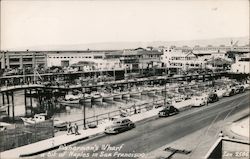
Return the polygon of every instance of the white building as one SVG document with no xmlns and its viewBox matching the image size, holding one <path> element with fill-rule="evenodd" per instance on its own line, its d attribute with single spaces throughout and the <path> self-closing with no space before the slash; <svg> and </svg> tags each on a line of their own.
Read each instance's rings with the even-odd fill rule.
<svg viewBox="0 0 250 159">
<path fill-rule="evenodd" d="M 177 72 L 182 70 L 186 71 L 185 70 L 196 68 L 205 68 L 205 61 L 200 59 L 195 55 L 191 52 L 184 52 L 181 50 L 174 49 L 170 47 L 168 48 L 164 48 L 163 51 L 163 55 L 161 56 L 161 60 L 164 64 L 164 66 L 170 69 L 175 69 Z"/>
<path fill-rule="evenodd" d="M 101 52 L 99 51 L 95 52 L 89 51 L 61 51 L 59 52 L 51 52 L 47 53 L 47 63 L 48 67 L 57 66 L 66 67 L 73 66 L 76 68 L 80 68 L 78 69 L 88 71 L 93 70 L 110 70 L 114 69 L 121 68 L 120 60 L 116 58 L 108 59 L 105 56 L 105 52 Z"/>
<path fill-rule="evenodd" d="M 231 71 L 235 73 L 239 73 L 250 74 L 250 53 L 247 54 L 243 57 L 239 58 L 236 58 L 236 62 L 235 63 L 231 65 Z"/>
</svg>

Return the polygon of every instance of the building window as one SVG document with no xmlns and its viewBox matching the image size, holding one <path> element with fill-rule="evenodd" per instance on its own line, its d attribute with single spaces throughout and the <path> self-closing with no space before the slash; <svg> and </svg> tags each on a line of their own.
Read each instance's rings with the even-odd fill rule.
<svg viewBox="0 0 250 159">
<path fill-rule="evenodd" d="M 23 61 L 32 61 L 32 58 L 23 58 Z"/>
</svg>

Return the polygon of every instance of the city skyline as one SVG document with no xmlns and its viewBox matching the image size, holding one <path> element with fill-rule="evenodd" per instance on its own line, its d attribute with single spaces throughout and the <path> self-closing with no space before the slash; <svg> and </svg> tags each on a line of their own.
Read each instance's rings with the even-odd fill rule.
<svg viewBox="0 0 250 159">
<path fill-rule="evenodd" d="M 121 1 L 116 2 L 112 1 L 24 1 L 1 1 L 1 50 L 13 50 L 21 48 L 34 49 L 40 46 L 53 46 L 74 45 L 95 43 L 116 42 L 124 42 L 173 41 L 203 39 L 210 39 L 224 37 L 249 37 L 249 3 L 247 0 L 233 1 L 235 0 L 227 1 L 223 0 L 213 1 L 199 1 L 191 0 L 187 2 L 174 0 L 168 1 L 127 1 L 129 2 Z"/>
</svg>

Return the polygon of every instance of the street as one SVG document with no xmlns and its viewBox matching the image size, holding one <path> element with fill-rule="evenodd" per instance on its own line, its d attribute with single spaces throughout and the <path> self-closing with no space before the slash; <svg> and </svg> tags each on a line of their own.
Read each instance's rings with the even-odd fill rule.
<svg viewBox="0 0 250 159">
<path fill-rule="evenodd" d="M 97 158 L 92 156 L 93 152 L 95 153 L 99 153 L 98 157 L 113 158 L 117 158 L 117 152 L 121 153 L 121 157 L 125 154 L 131 153 L 134 154 L 133 158 L 142 157 L 147 153 L 187 135 L 218 122 L 219 121 L 223 124 L 227 123 L 226 122 L 225 118 L 229 119 L 233 115 L 240 111 L 249 112 L 249 92 L 246 93 L 224 98 L 217 102 L 209 105 L 198 108 L 194 108 L 180 113 L 174 116 L 163 118 L 155 117 L 136 123 L 136 128 L 126 132 L 120 134 L 114 135 L 102 135 L 98 137 L 84 141 L 79 142 L 69 146 L 72 148 L 83 148 L 92 147 L 96 146 L 99 149 L 93 150 L 87 150 L 85 149 L 80 151 L 74 150 L 75 154 L 65 149 L 61 148 L 61 150 L 55 150 L 57 154 L 61 154 L 67 152 L 67 158 L 77 158 L 76 155 L 80 158 L 88 157 Z M 43 154 L 31 157 L 39 158 L 43 156 L 48 156 L 53 157 L 52 152 L 48 152 Z M 132 158 L 127 156 L 126 158 Z M 106 145 L 106 149 L 104 148 Z"/>
</svg>

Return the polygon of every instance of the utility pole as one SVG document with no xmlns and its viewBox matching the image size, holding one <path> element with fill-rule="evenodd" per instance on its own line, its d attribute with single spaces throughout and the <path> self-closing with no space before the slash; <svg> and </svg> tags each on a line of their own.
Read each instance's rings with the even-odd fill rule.
<svg viewBox="0 0 250 159">
<path fill-rule="evenodd" d="M 82 88 L 83 96 L 83 108 L 84 114 L 83 123 L 83 127 L 84 125 L 83 129 L 86 130 L 86 114 L 85 101 L 85 88 Z"/>
<path fill-rule="evenodd" d="M 166 101 L 167 95 L 166 97 L 167 92 L 167 88 L 166 90 L 167 86 L 166 88 L 167 80 L 167 74 L 166 76 L 165 84 L 165 88 L 164 101 L 164 106 L 166 106 Z"/>
<path fill-rule="evenodd" d="M 116 80 L 115 68 L 113 68 L 113 72 L 114 80 Z"/>
</svg>

